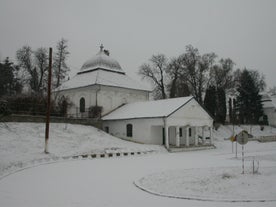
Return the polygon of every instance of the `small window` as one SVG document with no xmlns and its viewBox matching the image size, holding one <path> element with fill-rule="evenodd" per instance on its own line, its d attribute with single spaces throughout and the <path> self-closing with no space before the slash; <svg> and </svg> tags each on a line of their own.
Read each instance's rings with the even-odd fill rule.
<svg viewBox="0 0 276 207">
<path fill-rule="evenodd" d="M 81 113 L 85 112 L 85 99 L 82 97 L 80 100 L 80 104 L 79 102 L 80 107 L 80 111 Z"/>
<path fill-rule="evenodd" d="M 193 136 L 192 135 L 192 128 L 189 128 L 189 137 Z"/>
<path fill-rule="evenodd" d="M 105 128 L 105 132 L 108 133 L 109 133 L 109 127 L 107 125 Z"/>
<path fill-rule="evenodd" d="M 182 137 L 182 128 L 179 128 L 179 136 Z"/>
<path fill-rule="evenodd" d="M 132 137 L 133 135 L 133 128 L 132 124 L 127 124 L 126 127 L 127 137 Z"/>
</svg>

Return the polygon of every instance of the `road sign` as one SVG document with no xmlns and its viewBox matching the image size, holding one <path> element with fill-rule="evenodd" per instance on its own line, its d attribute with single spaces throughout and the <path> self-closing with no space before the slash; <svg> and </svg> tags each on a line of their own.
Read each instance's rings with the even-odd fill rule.
<svg viewBox="0 0 276 207">
<path fill-rule="evenodd" d="M 243 145 L 247 144 L 248 140 L 248 132 L 244 130 L 240 132 L 237 136 L 237 142 L 242 145 Z"/>
</svg>

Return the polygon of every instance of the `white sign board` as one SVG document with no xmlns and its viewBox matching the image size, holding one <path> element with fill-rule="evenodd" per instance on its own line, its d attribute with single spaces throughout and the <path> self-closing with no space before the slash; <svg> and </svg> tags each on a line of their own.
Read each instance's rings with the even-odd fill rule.
<svg viewBox="0 0 276 207">
<path fill-rule="evenodd" d="M 248 132 L 244 130 L 237 135 L 237 141 L 239 144 L 243 145 L 247 144 L 248 140 Z"/>
</svg>

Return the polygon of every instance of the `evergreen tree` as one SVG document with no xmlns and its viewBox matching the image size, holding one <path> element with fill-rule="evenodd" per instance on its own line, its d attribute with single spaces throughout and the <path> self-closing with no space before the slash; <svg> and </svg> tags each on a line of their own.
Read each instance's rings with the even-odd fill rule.
<svg viewBox="0 0 276 207">
<path fill-rule="evenodd" d="M 5 96 L 10 96 L 16 94 L 16 93 L 21 91 L 22 87 L 22 85 L 19 80 L 16 76 L 17 70 L 18 72 L 18 67 L 13 64 L 13 63 L 9 61 L 9 58 L 6 58 L 4 62 L 5 63 L 0 63 L 0 97 Z"/>
<path fill-rule="evenodd" d="M 259 118 L 264 115 L 263 114 L 263 108 L 261 102 L 261 96 L 259 93 L 259 89 L 255 81 L 250 72 L 246 69 L 244 69 L 241 74 L 238 87 L 237 90 L 239 93 L 237 99 L 237 104 L 239 112 L 239 118 L 241 123 L 244 124 L 256 124 L 259 122 Z"/>
<path fill-rule="evenodd" d="M 232 100 L 230 97 L 228 101 L 229 115 L 229 122 L 232 123 L 233 123 L 233 111 Z"/>
<path fill-rule="evenodd" d="M 222 88 L 217 88 L 217 96 L 216 113 L 216 122 L 224 124 L 225 123 L 226 115 L 226 97 L 225 90 Z"/>
<path fill-rule="evenodd" d="M 204 105 L 206 109 L 207 109 L 209 113 L 215 117 L 216 109 L 216 91 L 215 86 L 209 86 L 206 91 L 205 97 L 204 100 Z"/>
</svg>

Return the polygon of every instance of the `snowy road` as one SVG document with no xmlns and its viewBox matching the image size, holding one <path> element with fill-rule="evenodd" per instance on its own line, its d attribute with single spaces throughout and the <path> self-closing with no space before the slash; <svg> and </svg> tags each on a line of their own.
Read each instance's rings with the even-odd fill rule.
<svg viewBox="0 0 276 207">
<path fill-rule="evenodd" d="M 68 206 L 135 206 L 217 206 L 275 206 L 276 202 L 252 203 L 236 203 L 201 201 L 168 198 L 156 196 L 143 191 L 135 187 L 133 183 L 136 180 L 153 173 L 170 170 L 187 169 L 199 168 L 199 170 L 212 167 L 220 167 L 241 166 L 241 161 L 233 158 L 234 155 L 225 150 L 225 143 L 219 149 L 193 152 L 176 153 L 170 154 L 165 153 L 132 157 L 114 158 L 80 160 L 43 165 L 18 172 L 0 180 L 0 206 L 9 207 L 14 207 L 18 206 L 22 207 L 53 206 L 63 207 Z M 260 144 L 253 142 L 248 144 L 248 155 L 255 155 L 254 151 L 258 149 L 259 156 L 266 152 L 262 148 L 276 149 L 276 144 Z M 262 166 L 276 166 L 275 160 L 270 161 L 262 160 Z"/>
</svg>

